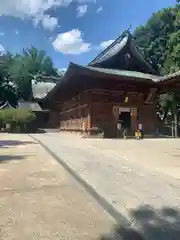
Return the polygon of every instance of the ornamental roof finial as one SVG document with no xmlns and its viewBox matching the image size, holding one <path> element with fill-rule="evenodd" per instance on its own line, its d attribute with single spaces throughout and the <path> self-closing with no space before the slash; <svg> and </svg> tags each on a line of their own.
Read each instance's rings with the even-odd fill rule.
<svg viewBox="0 0 180 240">
<path fill-rule="evenodd" d="M 129 28 L 125 30 L 121 35 L 121 37 L 130 36 L 132 36 L 130 32 L 130 30 L 132 26 L 132 24 L 128 27 Z"/>
</svg>

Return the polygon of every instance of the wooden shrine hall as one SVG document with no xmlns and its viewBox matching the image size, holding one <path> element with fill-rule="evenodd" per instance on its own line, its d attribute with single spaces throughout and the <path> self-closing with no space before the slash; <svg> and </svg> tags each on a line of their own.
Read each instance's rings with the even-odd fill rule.
<svg viewBox="0 0 180 240">
<path fill-rule="evenodd" d="M 141 128 L 144 134 L 154 135 L 157 127 L 156 120 L 156 96 L 164 86 L 164 91 L 169 87 L 168 82 L 173 86 L 172 80 L 165 81 L 144 59 L 138 50 L 130 34 L 126 33 L 118 39 L 100 54 L 90 63 L 86 66 L 70 63 L 65 75 L 47 95 L 42 101 L 43 106 L 54 111 L 59 112 L 60 118 L 59 128 L 63 131 L 75 131 L 85 133 L 88 135 L 101 134 L 105 137 L 111 138 L 120 137 L 122 129 L 126 129 L 128 135 L 133 137 L 137 128 Z"/>
</svg>

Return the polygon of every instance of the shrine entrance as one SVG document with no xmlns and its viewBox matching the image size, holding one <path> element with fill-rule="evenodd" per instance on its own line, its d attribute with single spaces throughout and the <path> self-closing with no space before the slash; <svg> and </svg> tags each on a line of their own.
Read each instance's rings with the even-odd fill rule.
<svg viewBox="0 0 180 240">
<path fill-rule="evenodd" d="M 116 107 L 118 106 L 114 107 L 114 111 L 116 120 L 117 132 L 117 136 L 118 138 L 123 137 L 123 132 L 126 131 L 127 133 L 127 134 L 131 132 L 131 110 L 130 108 Z"/>
<path fill-rule="evenodd" d="M 118 117 L 118 122 L 120 122 L 121 123 L 123 128 L 128 129 L 132 128 L 131 127 L 131 116 L 130 112 L 121 112 Z"/>
</svg>

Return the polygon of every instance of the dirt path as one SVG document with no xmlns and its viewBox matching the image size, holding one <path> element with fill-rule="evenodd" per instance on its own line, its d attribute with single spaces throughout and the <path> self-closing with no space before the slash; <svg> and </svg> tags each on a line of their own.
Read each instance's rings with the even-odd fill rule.
<svg viewBox="0 0 180 240">
<path fill-rule="evenodd" d="M 110 217 L 96 202 L 42 147 L 26 135 L 10 135 L 2 134 L 0 137 L 0 223 L 0 239 L 5 240 L 26 240 L 47 239 L 58 240 L 67 239 L 80 240 L 97 239 L 102 234 L 109 232 L 114 223 Z"/>
</svg>

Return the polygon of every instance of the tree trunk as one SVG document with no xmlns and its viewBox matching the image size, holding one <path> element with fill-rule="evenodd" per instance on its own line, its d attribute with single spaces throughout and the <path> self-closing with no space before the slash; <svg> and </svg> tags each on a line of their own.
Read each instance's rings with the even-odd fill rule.
<svg viewBox="0 0 180 240">
<path fill-rule="evenodd" d="M 174 139 L 174 121 L 172 119 L 171 126 L 172 136 Z"/>
<path fill-rule="evenodd" d="M 174 137 L 177 138 L 178 136 L 178 125 L 177 112 L 175 112 L 174 115 Z"/>
</svg>

